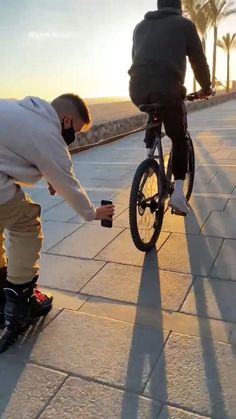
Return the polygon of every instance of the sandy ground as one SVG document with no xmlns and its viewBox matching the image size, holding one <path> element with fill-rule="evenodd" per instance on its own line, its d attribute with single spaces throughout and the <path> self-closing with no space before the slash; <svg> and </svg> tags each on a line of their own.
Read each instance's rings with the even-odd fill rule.
<svg viewBox="0 0 236 419">
<path fill-rule="evenodd" d="M 92 118 L 93 122 L 94 123 L 113 120 L 125 118 L 132 116 L 140 112 L 138 110 L 130 101 L 120 101 L 118 102 L 113 102 L 93 104 L 88 104 Z"/>
</svg>

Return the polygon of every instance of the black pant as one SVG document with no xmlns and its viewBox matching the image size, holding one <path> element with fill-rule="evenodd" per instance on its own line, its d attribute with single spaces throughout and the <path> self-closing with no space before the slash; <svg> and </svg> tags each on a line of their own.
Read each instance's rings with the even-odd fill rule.
<svg viewBox="0 0 236 419">
<path fill-rule="evenodd" d="M 135 83 L 131 81 L 130 86 L 130 96 L 133 103 L 137 106 L 142 104 L 159 103 L 163 106 L 160 116 L 163 122 L 167 136 L 171 139 L 173 148 L 172 161 L 172 169 L 175 180 L 184 180 L 187 172 L 187 147 L 186 142 L 187 120 L 187 115 L 185 105 L 177 86 L 176 93 L 169 92 L 165 94 L 161 92 L 151 93 L 149 91 L 143 83 Z"/>
</svg>

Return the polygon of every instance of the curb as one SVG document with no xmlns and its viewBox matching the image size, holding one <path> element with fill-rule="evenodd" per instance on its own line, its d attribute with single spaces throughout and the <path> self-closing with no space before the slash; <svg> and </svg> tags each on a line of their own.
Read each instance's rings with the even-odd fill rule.
<svg viewBox="0 0 236 419">
<path fill-rule="evenodd" d="M 137 113 L 137 115 L 127 118 L 110 121 L 103 123 L 94 125 L 91 130 L 87 133 L 81 134 L 79 141 L 80 145 L 75 146 L 69 149 L 70 153 L 74 154 L 96 147 L 112 143 L 120 139 L 144 130 L 147 118 L 146 114 Z M 236 92 L 231 92 L 229 93 L 221 94 L 212 98 L 208 100 L 204 100 L 192 102 L 188 102 L 186 105 L 187 111 L 188 113 L 207 108 L 220 104 L 232 99 L 236 98 Z M 115 135 L 110 136 L 113 132 Z M 78 139 L 77 142 L 78 145 Z"/>
</svg>

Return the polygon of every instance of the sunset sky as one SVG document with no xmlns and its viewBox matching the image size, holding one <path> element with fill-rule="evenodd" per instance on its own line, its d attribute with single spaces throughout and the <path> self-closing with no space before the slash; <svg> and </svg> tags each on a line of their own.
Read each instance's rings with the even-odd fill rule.
<svg viewBox="0 0 236 419">
<path fill-rule="evenodd" d="M 156 9 L 156 0 L 25 0 L 2 0 L 0 6 L 0 34 L 1 64 L 0 73 L 1 77 L 0 98 L 19 98 L 29 95 L 39 96 L 49 100 L 58 95 L 65 92 L 75 92 L 83 97 L 128 96 L 128 79 L 127 71 L 131 63 L 131 56 L 132 34 L 134 26 L 142 19 L 145 11 Z M 217 77 L 224 82 L 226 78 L 226 58 L 224 53 L 218 49 L 219 63 L 217 69 Z M 219 29 L 220 37 L 223 33 L 236 31 L 236 15 L 221 24 Z M 231 78 L 236 80 L 236 49 L 232 55 Z M 212 62 L 211 41 L 211 36 L 209 36 L 208 45 L 208 56 L 210 67 Z M 192 77 L 189 72 L 186 81 L 190 91 Z"/>
</svg>

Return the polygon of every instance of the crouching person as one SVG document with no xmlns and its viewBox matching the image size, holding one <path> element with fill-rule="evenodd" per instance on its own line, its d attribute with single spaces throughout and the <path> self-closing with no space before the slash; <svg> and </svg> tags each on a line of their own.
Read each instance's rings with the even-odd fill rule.
<svg viewBox="0 0 236 419">
<path fill-rule="evenodd" d="M 57 98 L 50 104 L 43 100 L 33 97 L 27 97 L 23 100 L 0 100 L 0 328 L 4 329 L 0 339 L 0 353 L 6 350 L 17 338 L 24 331 L 40 317 L 45 315 L 51 310 L 53 297 L 40 292 L 37 286 L 39 271 L 39 261 L 43 238 L 40 216 L 41 209 L 39 205 L 33 202 L 21 189 L 20 184 L 34 184 L 43 177 L 48 181 L 50 194 L 56 193 L 60 195 L 87 221 L 109 219 L 113 216 L 114 207 L 110 205 L 97 208 L 91 203 L 85 191 L 75 176 L 68 147 L 75 139 L 75 134 L 88 129 L 91 121 L 87 107 L 81 98 L 72 94 L 64 94 Z M 4 230 L 8 231 L 8 253 L 6 258 L 4 243 Z"/>
</svg>

